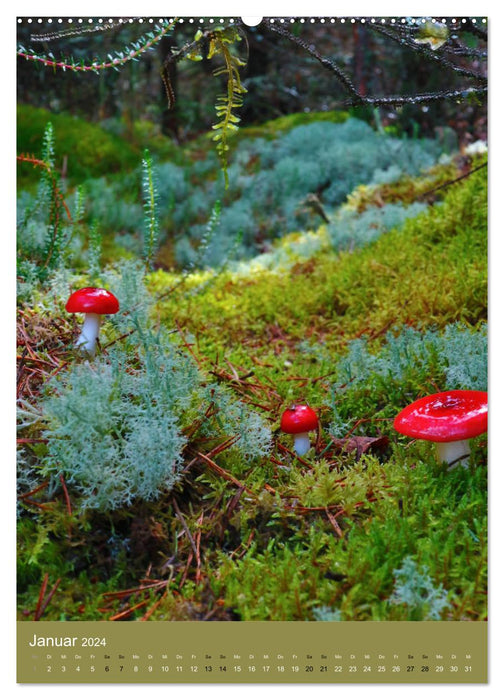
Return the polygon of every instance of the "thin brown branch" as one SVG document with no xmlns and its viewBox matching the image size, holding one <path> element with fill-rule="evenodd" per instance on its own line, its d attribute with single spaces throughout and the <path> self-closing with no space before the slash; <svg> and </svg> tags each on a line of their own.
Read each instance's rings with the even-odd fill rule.
<svg viewBox="0 0 504 700">
<path fill-rule="evenodd" d="M 366 97 L 359 97 L 359 100 L 348 100 L 343 103 L 347 106 L 356 106 L 364 104 L 371 106 L 399 106 L 407 104 L 420 104 L 445 100 L 453 100 L 466 99 L 471 96 L 478 98 L 486 97 L 487 93 L 487 86 L 471 87 L 462 89 L 446 90 L 437 92 L 425 93 L 421 93 L 413 95 L 396 95 L 376 97 L 364 96 Z"/>
<path fill-rule="evenodd" d="M 161 604 L 166 597 L 168 592 L 166 589 L 163 593 L 148 611 L 142 616 L 141 621 L 147 621 L 157 609 Z"/>
<path fill-rule="evenodd" d="M 62 476 L 61 473 L 59 478 L 61 483 L 64 495 L 66 505 L 68 514 L 71 516 L 72 514 L 72 510 L 71 503 L 68 491 L 63 475 Z"/>
<path fill-rule="evenodd" d="M 115 615 L 114 615 L 109 618 L 110 621 L 116 621 L 124 619 L 130 616 L 134 611 L 146 606 L 149 602 L 148 600 L 144 600 L 137 604 L 128 608 L 125 610 Z"/>
<path fill-rule="evenodd" d="M 386 26 L 374 24 L 367 25 L 373 30 L 386 36 L 390 39 L 420 54 L 427 59 L 438 63 L 453 72 L 463 76 L 472 78 L 478 81 L 486 81 L 486 76 L 469 69 L 461 67 L 450 61 L 441 53 L 435 51 L 425 45 L 416 43 L 414 39 L 411 35 L 407 35 L 403 32 L 396 33 L 396 27 Z"/>
<path fill-rule="evenodd" d="M 488 166 L 488 162 L 485 162 L 456 178 L 446 182 L 419 195 L 418 199 L 426 197 L 438 191 L 457 183 L 462 180 L 468 177 L 474 173 Z"/>
<path fill-rule="evenodd" d="M 455 88 L 434 92 L 411 95 L 390 95 L 378 97 L 361 95 L 345 72 L 332 60 L 322 56 L 314 47 L 293 34 L 283 26 L 276 23 L 265 21 L 264 26 L 273 32 L 286 38 L 316 59 L 322 66 L 335 74 L 336 78 L 351 97 L 342 103 L 346 106 L 400 106 L 406 104 L 421 104 L 443 100 L 466 99 L 471 96 L 482 97 L 487 95 L 486 76 L 470 69 L 459 66 L 454 63 L 441 54 L 415 42 L 410 35 L 411 31 L 394 25 L 394 31 L 388 26 L 366 23 L 371 29 L 382 34 L 406 47 L 443 66 L 455 74 L 464 76 L 485 84 L 463 88 Z"/>
<path fill-rule="evenodd" d="M 352 103 L 357 104 L 362 103 L 362 98 L 353 83 L 343 70 L 332 60 L 322 56 L 314 47 L 293 34 L 282 26 L 275 23 L 265 22 L 265 27 L 277 34 L 286 38 L 312 56 L 325 68 L 334 73 L 338 81 L 342 84 L 346 91 L 353 95 Z"/>
<path fill-rule="evenodd" d="M 231 474 L 225 470 L 207 456 L 200 452 L 196 452 L 197 456 L 215 473 L 222 478 L 232 483 L 239 488 L 244 490 L 250 495 L 256 498 L 256 494 L 250 489 L 242 483 Z"/>
<path fill-rule="evenodd" d="M 46 572 L 40 589 L 39 596 L 34 616 L 34 621 L 38 621 L 43 615 L 47 607 L 54 595 L 58 587 L 61 580 L 59 577 L 56 582 L 46 597 L 44 598 L 47 587 L 49 575 Z"/>
<path fill-rule="evenodd" d="M 327 507 L 325 510 L 328 519 L 336 534 L 340 539 L 343 538 L 343 533 L 334 515 L 330 513 L 330 512 Z"/>
<path fill-rule="evenodd" d="M 57 197 L 64 208 L 70 222 L 72 222 L 72 217 L 70 211 L 58 186 L 57 185 L 55 176 L 52 168 L 48 163 L 31 155 L 21 154 L 15 157 L 18 161 L 32 164 L 36 167 L 40 167 L 46 170 L 49 174 L 51 178 L 55 196 Z"/>
</svg>

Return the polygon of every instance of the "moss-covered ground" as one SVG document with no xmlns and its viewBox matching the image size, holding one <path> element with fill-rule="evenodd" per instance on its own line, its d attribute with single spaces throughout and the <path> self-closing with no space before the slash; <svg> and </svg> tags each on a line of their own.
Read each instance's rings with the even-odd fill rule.
<svg viewBox="0 0 504 700">
<path fill-rule="evenodd" d="M 404 405 L 423 395 L 452 388 L 441 355 L 453 364 L 460 349 L 454 341 L 452 356 L 447 337 L 480 337 L 487 325 L 487 277 L 486 169 L 468 174 L 472 164 L 453 161 L 429 176 L 349 192 L 348 205 L 356 211 L 391 200 L 408 204 L 443 181 L 423 212 L 365 246 L 343 251 L 332 249 L 326 226 L 287 235 L 274 244 L 279 263 L 260 257 L 219 270 L 204 270 L 183 276 L 163 268 L 146 274 L 152 326 L 170 332 L 178 350 L 191 358 L 207 384 L 221 385 L 263 419 L 273 432 L 269 454 L 245 461 L 229 440 L 217 440 L 197 434 L 197 416 L 183 427 L 187 438 L 182 479 L 171 492 L 108 512 L 79 509 L 79 494 L 64 476 L 55 484 L 36 474 L 47 449 L 41 425 L 35 421 L 19 433 L 22 458 L 36 477 L 21 491 L 18 530 L 19 619 L 76 620 L 116 619 L 187 620 L 404 620 L 417 619 L 486 620 L 487 552 L 487 457 L 485 436 L 474 440 L 469 466 L 451 469 L 437 463 L 432 445 L 398 435 L 392 428 L 393 417 Z M 20 397 L 36 409 L 50 376 L 63 375 L 75 359 L 68 350 L 76 325 L 63 310 L 55 317 L 43 287 L 19 305 Z M 278 430 L 282 410 L 295 402 L 308 402 L 319 414 L 319 429 L 306 456 L 296 457 L 291 438 Z M 371 362 L 410 330 L 426 349 L 427 359 L 407 358 L 401 372 L 390 369 L 388 381 Z M 361 342 L 370 363 L 367 381 L 343 376 L 341 366 L 357 340 Z M 107 359 L 107 347 L 125 342 L 134 348 L 135 332 L 122 339 L 112 325 L 104 324 L 101 355 Z M 312 255 L 297 254 L 288 247 L 310 234 L 320 241 Z M 410 594 L 398 593 L 398 580 L 411 558 L 419 576 L 406 582 Z M 336 435 L 336 419 L 344 419 L 345 428 Z M 437 338 L 445 338 L 442 352 L 434 346 Z"/>
</svg>

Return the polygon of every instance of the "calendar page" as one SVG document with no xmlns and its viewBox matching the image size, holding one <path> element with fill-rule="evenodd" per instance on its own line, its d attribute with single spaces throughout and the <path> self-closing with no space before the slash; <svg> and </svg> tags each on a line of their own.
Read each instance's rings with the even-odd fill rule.
<svg viewBox="0 0 504 700">
<path fill-rule="evenodd" d="M 247 17 L 225 14 L 190 15 L 178 2 L 167 16 L 133 15 L 22 15 L 16 21 L 17 245 L 17 683 L 24 684 L 484 684 L 488 683 L 487 369 L 487 17 L 477 15 L 286 15 Z"/>
</svg>

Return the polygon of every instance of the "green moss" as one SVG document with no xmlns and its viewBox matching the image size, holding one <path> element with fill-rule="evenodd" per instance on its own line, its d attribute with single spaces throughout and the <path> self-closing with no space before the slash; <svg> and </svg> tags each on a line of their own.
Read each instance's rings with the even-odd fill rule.
<svg viewBox="0 0 504 700">
<path fill-rule="evenodd" d="M 324 343 L 330 350 L 342 352 L 348 340 L 363 334 L 379 337 L 393 325 L 407 324 L 420 328 L 444 325 L 458 321 L 474 325 L 486 318 L 487 296 L 486 235 L 486 176 L 480 172 L 450 190 L 444 203 L 432 206 L 426 213 L 406 222 L 403 228 L 389 232 L 365 249 L 338 254 L 325 249 L 304 263 L 285 271 L 255 270 L 249 275 L 222 274 L 200 292 L 192 290 L 163 299 L 158 306 L 159 314 L 169 323 L 177 322 L 196 336 L 203 355 L 222 353 L 232 361 L 242 362 L 255 353 L 285 355 L 293 362 L 298 362 L 297 345 L 304 340 Z M 161 295 L 173 279 L 160 270 L 149 278 L 151 289 Z"/>
<path fill-rule="evenodd" d="M 272 619 L 277 620 L 314 619 L 314 610 L 319 606 L 339 611 L 343 620 L 387 619 L 406 620 L 408 612 L 404 607 L 391 605 L 389 599 L 394 587 L 394 572 L 408 555 L 432 572 L 434 583 L 451 592 L 451 605 L 442 615 L 443 619 L 484 619 L 486 612 L 485 588 L 486 564 L 485 532 L 486 522 L 486 472 L 478 468 L 458 474 L 440 473 L 433 461 L 418 463 L 411 470 L 404 462 L 404 453 L 399 452 L 382 467 L 388 485 L 387 492 L 358 511 L 353 523 L 344 515 L 336 518 L 342 531 L 340 538 L 331 526 L 328 516 L 323 513 L 315 518 L 306 513 L 298 518 L 298 532 L 286 542 L 285 537 L 270 541 L 263 551 L 256 543 L 239 561 L 224 560 L 214 579 L 215 591 L 246 620 Z M 376 476 L 377 461 L 368 460 L 367 465 L 373 469 L 368 476 L 368 487 L 372 485 Z"/>
<path fill-rule="evenodd" d="M 139 152 L 123 140 L 109 134 L 99 127 L 85 120 L 62 114 L 54 114 L 44 109 L 19 104 L 17 108 L 17 145 L 18 153 L 40 154 L 45 126 L 49 122 L 53 123 L 56 145 L 56 161 L 58 169 L 62 169 L 63 159 L 67 158 L 67 174 L 71 182 L 79 182 L 86 178 L 119 172 L 136 167 L 139 161 Z M 28 178 L 33 168 L 25 164 L 20 172 L 21 183 Z"/>
<path fill-rule="evenodd" d="M 430 169 L 426 174 L 419 177 L 414 177 L 402 174 L 395 182 L 372 185 L 362 185 L 356 188 L 347 198 L 347 206 L 360 213 L 370 206 L 376 206 L 381 207 L 388 203 L 395 203 L 410 204 L 416 201 L 429 201 L 429 195 L 432 201 L 447 194 L 442 188 L 451 179 L 455 179 L 458 175 L 456 165 L 453 161 L 447 164 L 439 164 Z"/>
<path fill-rule="evenodd" d="M 328 111 L 326 112 L 308 112 L 296 113 L 282 116 L 264 123 L 257 127 L 252 126 L 243 128 L 240 133 L 242 138 L 251 138 L 255 136 L 259 136 L 263 138 L 272 138 L 280 132 L 288 131 L 295 127 L 310 124 L 316 122 L 344 123 L 350 116 L 348 112 L 340 111 Z"/>
</svg>

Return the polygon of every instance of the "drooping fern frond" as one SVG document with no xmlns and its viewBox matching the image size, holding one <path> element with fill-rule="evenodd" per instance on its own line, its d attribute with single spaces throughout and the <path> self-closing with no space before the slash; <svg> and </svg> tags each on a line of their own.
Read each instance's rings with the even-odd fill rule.
<svg viewBox="0 0 504 700">
<path fill-rule="evenodd" d="M 231 46 L 242 39 L 237 27 L 228 27 L 224 28 L 218 28 L 209 35 L 209 45 L 208 58 L 210 59 L 217 55 L 224 59 L 224 65 L 212 71 L 215 76 L 225 75 L 227 79 L 227 88 L 226 93 L 218 96 L 216 106 L 216 113 L 219 121 L 212 127 L 216 132 L 212 139 L 217 142 L 217 149 L 225 179 L 225 187 L 228 188 L 227 157 L 227 151 L 229 150 L 228 139 L 230 135 L 238 130 L 237 125 L 241 120 L 233 111 L 239 109 L 243 103 L 242 95 L 247 92 L 246 88 L 242 85 L 240 77 L 240 69 L 246 63 L 231 52 Z"/>
<path fill-rule="evenodd" d="M 241 119 L 233 112 L 242 106 L 243 100 L 242 95 L 248 91 L 241 83 L 240 70 L 247 63 L 232 52 L 231 47 L 242 39 L 239 28 L 235 26 L 224 26 L 196 32 L 194 40 L 186 44 L 181 49 L 174 49 L 164 62 L 162 69 L 162 76 L 168 101 L 168 107 L 172 108 L 175 102 L 175 96 L 168 68 L 171 63 L 183 60 L 202 61 L 202 47 L 204 42 L 208 42 L 208 51 L 207 56 L 209 60 L 217 56 L 222 57 L 224 64 L 212 71 L 214 76 L 226 76 L 226 92 L 218 96 L 215 107 L 219 121 L 211 127 L 216 131 L 213 140 L 217 142 L 217 152 L 220 159 L 227 189 L 228 185 L 227 162 L 228 137 L 238 129 L 237 125 Z"/>
<path fill-rule="evenodd" d="M 142 162 L 142 186 L 144 202 L 144 258 L 148 266 L 152 266 L 152 260 L 159 234 L 158 193 L 156 181 L 153 170 L 152 159 L 148 150 L 145 150 Z"/>
</svg>

